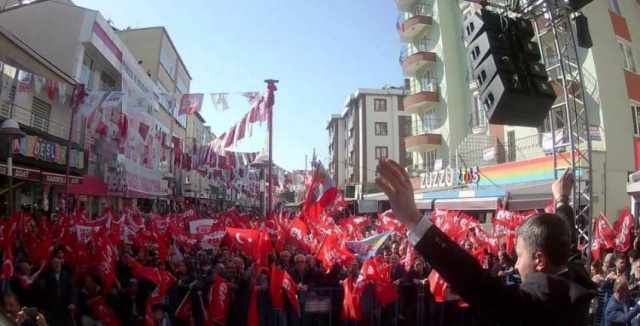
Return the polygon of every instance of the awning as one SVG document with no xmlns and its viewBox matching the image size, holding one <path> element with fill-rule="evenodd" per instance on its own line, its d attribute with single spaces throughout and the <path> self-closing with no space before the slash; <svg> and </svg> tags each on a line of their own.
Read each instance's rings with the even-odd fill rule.
<svg viewBox="0 0 640 326">
<path fill-rule="evenodd" d="M 547 181 L 526 185 L 516 185 L 509 187 L 508 191 L 509 195 L 506 205 L 506 208 L 514 211 L 521 210 L 544 209 L 553 199 L 551 188 L 553 181 Z M 599 197 L 597 194 L 593 194 L 592 202 L 594 203 L 598 202 Z M 583 205 L 587 204 L 587 200 L 584 198 L 580 198 L 580 204 Z M 584 188 L 586 185 L 584 181 L 581 181 L 581 188 Z"/>
<path fill-rule="evenodd" d="M 468 211 L 473 210 L 497 210 L 501 197 L 481 197 L 479 198 L 466 198 L 444 199 L 436 199 L 434 202 L 434 208 L 437 209 L 460 210 L 464 210 Z"/>
<path fill-rule="evenodd" d="M 434 208 L 434 204 L 433 206 L 434 200 L 416 200 L 416 205 L 418 209 L 423 210 L 433 210 Z"/>
<path fill-rule="evenodd" d="M 108 197 L 108 188 L 106 184 L 103 179 L 98 177 L 92 176 L 83 176 L 83 182 L 81 185 L 77 185 L 69 184 L 68 189 L 70 194 L 79 195 L 84 195 L 98 197 Z"/>
</svg>

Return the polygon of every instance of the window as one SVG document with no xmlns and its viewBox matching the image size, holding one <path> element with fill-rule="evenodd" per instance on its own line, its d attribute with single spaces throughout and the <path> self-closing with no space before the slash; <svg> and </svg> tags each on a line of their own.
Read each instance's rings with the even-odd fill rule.
<svg viewBox="0 0 640 326">
<path fill-rule="evenodd" d="M 169 56 L 164 49 L 162 49 L 160 55 L 160 61 L 161 65 L 169 75 L 173 80 L 175 69 L 174 65 L 173 63 Z"/>
<path fill-rule="evenodd" d="M 632 111 L 633 127 L 635 136 L 640 137 L 640 105 L 632 105 L 631 107 Z"/>
<path fill-rule="evenodd" d="M 12 108 L 14 103 L 16 92 L 16 85 L 12 85 L 8 97 L 7 96 L 6 101 L 0 102 L 1 106 L 0 107 L 0 116 L 3 118 L 10 118 L 12 115 Z"/>
<path fill-rule="evenodd" d="M 32 105 L 31 112 L 30 126 L 38 130 L 49 133 L 49 121 L 51 109 L 51 105 L 48 103 L 34 96 Z"/>
<path fill-rule="evenodd" d="M 434 110 L 429 110 L 423 113 L 423 119 L 422 124 L 423 128 L 422 132 L 430 132 L 434 131 L 437 127 L 437 120 L 436 115 Z"/>
<path fill-rule="evenodd" d="M 610 0 L 610 4 L 611 10 L 612 11 L 617 14 L 619 15 L 623 15 L 622 14 L 619 2 L 618 0 Z"/>
<path fill-rule="evenodd" d="M 109 92 L 114 90 L 116 86 L 115 80 L 105 72 L 103 71 L 102 70 L 100 77 L 99 91 L 102 91 Z"/>
<path fill-rule="evenodd" d="M 435 166 L 435 163 L 437 159 L 437 153 L 435 149 L 425 152 L 425 167 L 426 167 L 428 171 L 433 171 Z"/>
<path fill-rule="evenodd" d="M 619 42 L 619 47 L 621 52 L 624 70 L 625 69 L 635 73 L 639 71 L 636 70 L 636 66 L 633 53 L 631 46 L 625 43 Z"/>
<path fill-rule="evenodd" d="M 387 136 L 387 123 L 385 122 L 375 122 L 375 135 L 378 136 Z"/>
<path fill-rule="evenodd" d="M 375 149 L 375 158 L 378 159 L 383 158 L 387 158 L 388 156 L 388 147 L 384 146 L 376 146 Z"/>
<path fill-rule="evenodd" d="M 169 111 L 173 108 L 169 107 L 171 106 L 167 97 L 160 94 L 169 94 L 169 93 L 165 86 L 158 80 L 156 84 L 156 92 L 158 93 L 159 97 L 159 102 L 164 109 L 168 111 Z"/>
<path fill-rule="evenodd" d="M 92 89 L 93 67 L 93 61 L 88 55 L 84 54 L 82 65 L 81 67 L 80 78 L 79 82 L 85 85 L 86 88 L 90 90 Z"/>
<path fill-rule="evenodd" d="M 177 85 L 178 90 L 181 94 L 185 94 L 188 93 L 188 88 L 185 82 L 179 77 L 177 79 Z"/>
<path fill-rule="evenodd" d="M 385 99 L 374 99 L 374 111 L 377 112 L 386 112 L 387 110 L 387 100 Z"/>
</svg>

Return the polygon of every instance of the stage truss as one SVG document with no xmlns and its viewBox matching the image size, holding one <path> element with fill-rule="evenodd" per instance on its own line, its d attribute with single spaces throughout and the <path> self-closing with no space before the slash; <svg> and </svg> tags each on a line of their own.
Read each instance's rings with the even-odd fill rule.
<svg viewBox="0 0 640 326">
<path fill-rule="evenodd" d="M 554 88 L 561 91 L 549 115 L 553 145 L 553 163 L 555 180 L 559 177 L 567 167 L 572 168 L 576 177 L 576 182 L 570 198 L 576 214 L 577 246 L 582 249 L 583 259 L 588 267 L 590 263 L 590 249 L 593 240 L 591 236 L 593 190 L 591 185 L 592 175 L 592 146 L 589 134 L 590 125 L 585 97 L 585 88 L 583 72 L 579 58 L 573 18 L 576 13 L 561 0 L 515 0 L 511 1 L 494 1 L 488 2 L 480 1 L 481 5 L 492 7 L 507 14 L 532 20 L 535 28 L 542 55 L 549 74 L 551 83 Z"/>
</svg>

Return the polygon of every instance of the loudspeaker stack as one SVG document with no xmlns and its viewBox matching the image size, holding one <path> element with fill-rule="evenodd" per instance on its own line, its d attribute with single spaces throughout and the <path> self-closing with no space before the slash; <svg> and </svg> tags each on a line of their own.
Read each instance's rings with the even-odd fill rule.
<svg viewBox="0 0 640 326">
<path fill-rule="evenodd" d="M 543 123 L 557 97 L 548 80 L 548 76 L 545 66 L 541 62 L 541 57 L 538 44 L 532 40 L 536 34 L 531 21 L 518 18 L 514 19 L 483 9 L 468 17 L 463 24 L 465 41 L 473 70 L 473 74 L 478 86 L 481 101 L 487 114 L 488 120 L 492 124 L 537 127 Z"/>
</svg>

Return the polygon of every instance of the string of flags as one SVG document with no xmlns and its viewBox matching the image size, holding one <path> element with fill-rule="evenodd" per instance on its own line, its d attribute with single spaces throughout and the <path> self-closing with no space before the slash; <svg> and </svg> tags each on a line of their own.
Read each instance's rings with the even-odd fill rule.
<svg viewBox="0 0 640 326">
<path fill-rule="evenodd" d="M 23 97 L 28 94 L 32 84 L 35 96 L 40 96 L 46 85 L 46 97 L 52 101 L 57 100 L 58 106 L 63 107 L 69 103 L 70 96 L 73 86 L 61 81 L 47 78 L 25 70 L 19 69 L 8 64 L 0 62 L 0 102 L 4 102 L 10 100 L 11 90 L 15 87 L 16 98 Z M 179 104 L 179 115 L 192 114 L 201 111 L 205 93 L 178 94 L 180 93 L 162 93 L 154 92 L 153 97 L 149 95 L 139 96 L 140 97 L 148 97 L 151 102 L 155 96 L 167 109 L 172 109 Z M 262 97 L 261 92 L 254 91 L 252 92 L 223 92 L 209 93 L 213 106 L 216 111 L 223 112 L 231 109 L 229 101 L 231 95 L 239 95 L 246 99 L 247 103 L 253 107 L 259 102 Z"/>
</svg>

